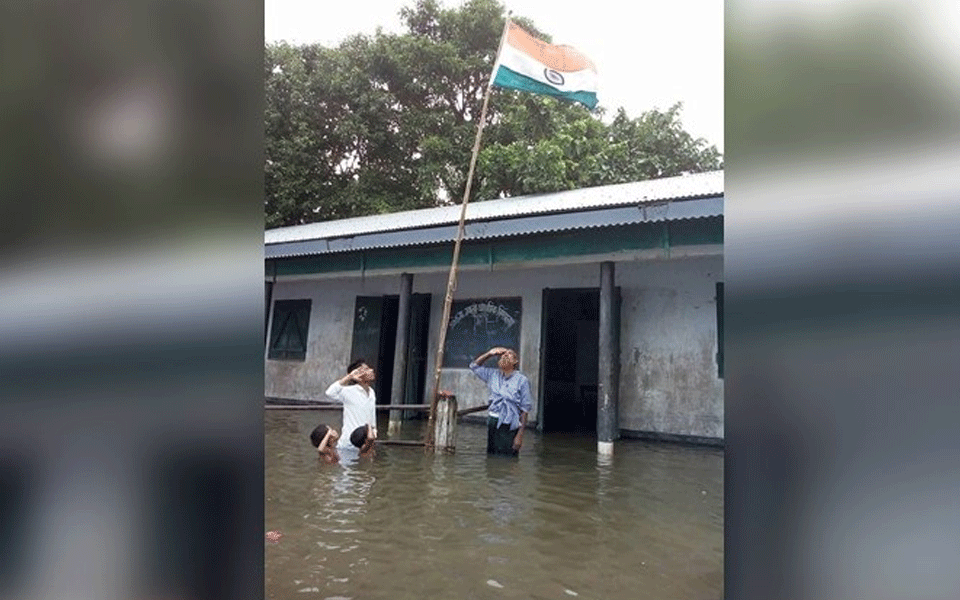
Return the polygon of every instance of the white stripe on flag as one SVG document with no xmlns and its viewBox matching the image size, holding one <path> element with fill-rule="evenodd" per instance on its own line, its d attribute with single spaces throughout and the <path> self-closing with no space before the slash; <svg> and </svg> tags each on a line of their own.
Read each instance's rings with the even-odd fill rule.
<svg viewBox="0 0 960 600">
<path fill-rule="evenodd" d="M 557 72 L 563 77 L 563 85 L 547 79 L 544 71 L 549 67 L 523 52 L 516 49 L 508 44 L 504 44 L 499 62 L 500 65 L 507 67 L 520 74 L 531 78 L 561 91 L 582 91 L 597 92 L 597 73 L 590 69 L 572 72 Z"/>
</svg>

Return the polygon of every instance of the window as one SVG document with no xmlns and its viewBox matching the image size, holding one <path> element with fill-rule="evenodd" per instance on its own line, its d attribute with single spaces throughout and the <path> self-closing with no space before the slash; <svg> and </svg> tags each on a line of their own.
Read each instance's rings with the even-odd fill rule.
<svg viewBox="0 0 960 600">
<path fill-rule="evenodd" d="M 311 304 L 311 300 L 278 300 L 274 305 L 274 310 L 268 359 L 305 360 Z"/>
<path fill-rule="evenodd" d="M 718 377 L 722 379 L 724 376 L 724 344 L 723 340 L 724 322 L 724 309 L 723 305 L 724 295 L 724 283 L 719 281 L 716 285 L 716 292 L 717 328 L 717 351 L 716 358 L 718 369 Z"/>
</svg>

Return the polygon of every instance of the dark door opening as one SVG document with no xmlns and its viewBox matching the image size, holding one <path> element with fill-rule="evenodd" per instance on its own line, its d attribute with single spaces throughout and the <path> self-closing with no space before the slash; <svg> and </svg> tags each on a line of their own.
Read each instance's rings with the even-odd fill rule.
<svg viewBox="0 0 960 600">
<path fill-rule="evenodd" d="M 431 298 L 431 294 L 411 294 L 411 311 L 409 323 L 409 349 L 407 359 L 407 371 L 404 388 L 405 396 L 400 404 L 420 404 L 426 402 L 428 337 L 429 333 Z M 428 418 L 429 414 L 421 411 L 404 411 L 402 418 Z"/>
<path fill-rule="evenodd" d="M 399 296 L 360 297 L 356 298 L 353 338 L 350 359 L 362 357 L 376 370 L 377 378 L 374 388 L 377 398 L 377 404 L 391 404 L 397 327 L 399 315 Z M 430 294 L 412 294 L 411 299 L 411 313 L 409 323 L 409 343 L 405 381 L 405 397 L 396 403 L 418 403 L 424 392 L 430 303 Z"/>
<path fill-rule="evenodd" d="M 557 432 L 596 433 L 598 369 L 599 363 L 599 289 L 545 289 L 543 303 L 542 412 L 540 416 L 543 432 Z"/>
</svg>

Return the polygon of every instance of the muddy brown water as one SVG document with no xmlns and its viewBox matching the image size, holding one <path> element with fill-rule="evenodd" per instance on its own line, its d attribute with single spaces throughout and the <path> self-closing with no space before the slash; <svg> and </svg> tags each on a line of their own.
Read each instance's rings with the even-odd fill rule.
<svg viewBox="0 0 960 600">
<path fill-rule="evenodd" d="M 339 412 L 265 410 L 265 531 L 278 530 L 282 535 L 278 542 L 265 541 L 265 595 L 269 599 L 310 598 L 337 600 L 408 599 L 603 599 L 714 600 L 723 596 L 723 455 L 722 450 L 625 440 L 618 441 L 612 459 L 597 458 L 595 436 L 527 432 L 519 459 L 485 455 L 486 428 L 478 422 L 460 422 L 455 454 L 427 453 L 420 447 L 381 446 L 373 459 L 345 452 L 339 465 L 321 463 L 307 436 L 319 421 L 340 428 Z M 423 421 L 404 422 L 399 438 L 420 439 Z M 385 419 L 379 426 L 383 436 L 387 430 Z"/>
</svg>

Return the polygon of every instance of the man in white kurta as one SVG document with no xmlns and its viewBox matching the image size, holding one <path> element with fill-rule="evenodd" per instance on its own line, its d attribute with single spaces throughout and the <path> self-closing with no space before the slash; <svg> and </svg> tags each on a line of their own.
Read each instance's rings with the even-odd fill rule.
<svg viewBox="0 0 960 600">
<path fill-rule="evenodd" d="M 356 428 L 371 425 L 374 438 L 376 437 L 376 395 L 371 385 L 375 379 L 374 370 L 361 360 L 356 360 L 349 366 L 347 375 L 331 384 L 326 391 L 326 395 L 330 400 L 343 404 L 342 433 L 337 444 L 338 449 L 351 447 L 350 435 Z"/>
</svg>

